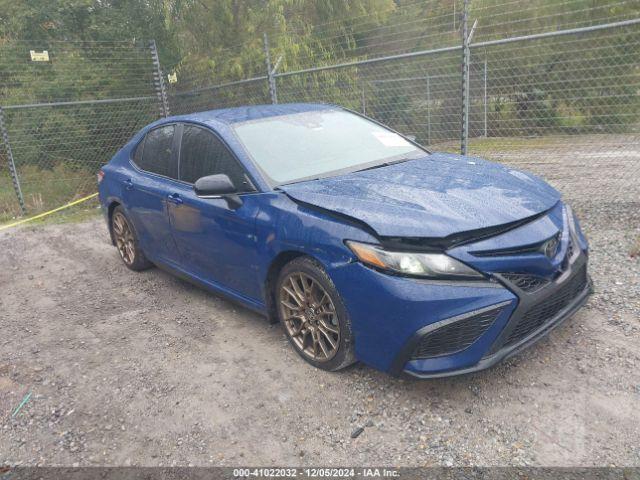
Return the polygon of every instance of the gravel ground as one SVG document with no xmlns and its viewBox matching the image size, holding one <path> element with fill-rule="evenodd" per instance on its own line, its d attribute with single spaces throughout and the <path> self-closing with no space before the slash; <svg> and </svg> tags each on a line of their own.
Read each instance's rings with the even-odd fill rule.
<svg viewBox="0 0 640 480">
<path fill-rule="evenodd" d="M 78 224 L 17 228 L 0 234 L 0 463 L 31 465 L 401 465 L 405 466 L 448 465 L 640 466 L 640 259 L 628 255 L 640 234 L 640 203 L 605 201 L 586 191 L 576 208 L 592 246 L 591 269 L 597 292 L 577 315 L 534 347 L 488 371 L 461 377 L 427 381 L 400 380 L 361 365 L 334 374 L 312 369 L 291 350 L 279 325 L 270 325 L 259 316 L 154 269 L 139 274 L 126 270 L 109 241 L 101 218 Z M 12 415 L 27 393 L 32 395 L 17 414 Z M 356 439 L 351 436 L 359 427 L 364 429 Z"/>
</svg>

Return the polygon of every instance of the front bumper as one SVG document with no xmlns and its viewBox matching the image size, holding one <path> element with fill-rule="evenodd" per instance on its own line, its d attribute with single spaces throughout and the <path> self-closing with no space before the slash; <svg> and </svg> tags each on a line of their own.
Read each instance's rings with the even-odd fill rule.
<svg viewBox="0 0 640 480">
<path fill-rule="evenodd" d="M 401 372 L 409 376 L 423 379 L 444 377 L 472 373 L 487 369 L 527 348 L 543 338 L 553 330 L 576 313 L 586 302 L 589 296 L 593 291 L 592 279 L 588 278 L 586 288 L 565 308 L 559 313 L 544 323 L 538 328 L 517 342 L 497 348 L 495 352 L 485 355 L 479 362 L 472 366 L 455 370 L 431 373 L 422 371 L 417 369 L 408 362 Z M 513 325 L 517 323 L 518 315 L 514 314 L 508 325 Z M 499 338 L 495 344 L 500 344 Z"/>
<path fill-rule="evenodd" d="M 480 284 L 472 283 L 424 281 L 392 276 L 374 271 L 355 262 L 329 272 L 347 305 L 354 333 L 356 357 L 369 365 L 396 375 L 407 375 L 420 378 L 436 378 L 469 373 L 485 369 L 533 344 L 574 314 L 585 302 L 593 288 L 587 272 L 587 254 L 578 248 L 564 266 L 564 270 L 545 286 L 533 292 L 526 292 L 498 274 L 493 275 L 493 281 Z M 415 358 L 416 348 L 425 336 L 447 325 L 487 311 L 497 312 L 490 325 L 464 348 L 445 355 L 438 355 L 428 358 Z"/>
</svg>

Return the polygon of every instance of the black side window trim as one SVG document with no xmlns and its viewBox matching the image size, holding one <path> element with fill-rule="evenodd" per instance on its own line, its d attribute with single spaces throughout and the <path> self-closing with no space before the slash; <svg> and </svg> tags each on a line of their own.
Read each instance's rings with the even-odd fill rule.
<svg viewBox="0 0 640 480">
<path fill-rule="evenodd" d="M 130 160 L 131 162 L 137 166 L 136 162 L 135 164 L 135 159 L 138 153 L 138 150 L 140 150 L 140 156 L 141 158 L 144 152 L 144 147 L 147 135 L 148 134 L 146 134 L 142 136 L 142 137 L 131 151 Z"/>
<path fill-rule="evenodd" d="M 141 145 L 143 148 L 142 154 L 144 154 L 144 144 L 146 143 L 146 139 L 149 133 L 157 129 L 169 126 L 173 126 L 174 128 L 172 144 L 172 158 L 175 160 L 178 173 L 179 175 L 179 160 L 177 152 L 180 146 L 178 139 L 181 138 L 182 131 L 181 124 L 177 122 L 172 122 L 159 125 L 147 131 L 132 150 L 129 159 L 130 164 L 139 172 L 161 178 L 185 184 L 177 178 L 170 177 L 157 173 L 146 170 L 137 165 L 134 160 L 135 154 Z"/>
<path fill-rule="evenodd" d="M 234 152 L 219 134 L 212 129 L 196 123 L 188 122 L 183 122 L 178 124 L 180 129 L 175 133 L 179 133 L 178 152 L 178 176 L 180 176 L 180 164 L 182 153 L 182 137 L 185 125 L 192 127 L 198 128 L 205 131 L 209 134 L 214 136 L 223 146 L 227 151 L 227 152 L 233 159 L 238 167 L 243 173 L 249 182 L 249 186 L 250 190 L 243 192 L 239 192 L 238 195 L 252 194 L 258 192 L 255 180 L 242 163 Z M 195 184 L 188 182 L 181 179 L 177 179 L 180 183 L 192 186 Z"/>
</svg>

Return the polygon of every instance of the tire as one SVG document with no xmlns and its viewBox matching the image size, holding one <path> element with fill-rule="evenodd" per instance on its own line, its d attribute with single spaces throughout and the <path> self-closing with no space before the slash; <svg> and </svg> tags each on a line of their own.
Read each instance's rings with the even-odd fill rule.
<svg viewBox="0 0 640 480">
<path fill-rule="evenodd" d="M 337 371 L 355 363 L 353 336 L 349 316 L 342 300 L 333 283 L 321 265 L 313 259 L 305 256 L 296 258 L 284 266 L 280 272 L 276 283 L 275 300 L 279 319 L 294 350 L 306 361 L 317 368 L 329 371 Z"/>
<path fill-rule="evenodd" d="M 146 257 L 140 246 L 136 233 L 132 225 L 121 206 L 117 206 L 112 213 L 110 227 L 115 244 L 122 260 L 126 267 L 134 271 L 141 271 L 154 266 Z"/>
</svg>

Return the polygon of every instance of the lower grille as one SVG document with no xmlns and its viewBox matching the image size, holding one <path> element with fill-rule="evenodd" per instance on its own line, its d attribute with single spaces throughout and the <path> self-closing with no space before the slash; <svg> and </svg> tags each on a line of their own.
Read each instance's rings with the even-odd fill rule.
<svg viewBox="0 0 640 480">
<path fill-rule="evenodd" d="M 542 288 L 548 284 L 548 280 L 544 278 L 535 275 L 515 273 L 502 273 L 501 275 L 504 279 L 513 284 L 518 288 L 529 293 L 534 292 Z"/>
<path fill-rule="evenodd" d="M 553 294 L 531 308 L 524 314 L 515 328 L 510 334 L 505 345 L 510 345 L 516 343 L 526 337 L 549 321 L 570 304 L 588 285 L 586 264 L 578 272 Z"/>
<path fill-rule="evenodd" d="M 463 350 L 467 348 L 472 344 L 491 326 L 504 308 L 505 307 L 500 307 L 468 317 L 458 321 L 451 323 L 424 335 L 414 351 L 411 358 L 413 360 L 430 358 L 452 354 Z"/>
</svg>

